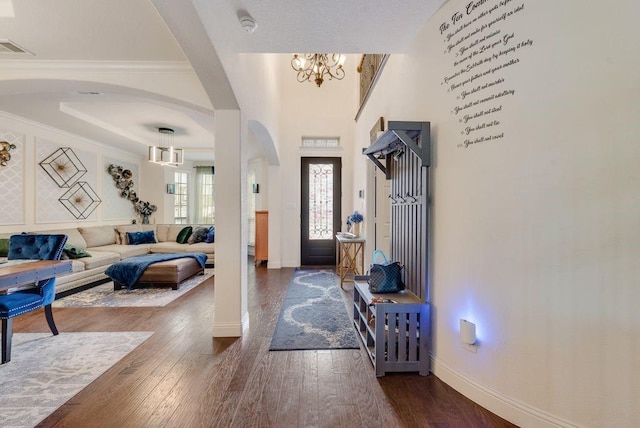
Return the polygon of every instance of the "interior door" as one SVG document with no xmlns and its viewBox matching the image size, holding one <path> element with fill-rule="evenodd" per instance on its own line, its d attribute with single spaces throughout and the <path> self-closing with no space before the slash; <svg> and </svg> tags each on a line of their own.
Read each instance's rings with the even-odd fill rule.
<svg viewBox="0 0 640 428">
<path fill-rule="evenodd" d="M 335 265 L 336 253 L 335 236 L 341 226 L 341 159 L 325 157 L 302 157 L 301 162 L 301 265 Z"/>
</svg>

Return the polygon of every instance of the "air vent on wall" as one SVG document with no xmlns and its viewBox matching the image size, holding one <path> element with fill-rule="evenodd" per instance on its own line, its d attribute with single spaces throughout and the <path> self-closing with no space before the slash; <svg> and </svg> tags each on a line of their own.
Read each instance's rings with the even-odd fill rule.
<svg viewBox="0 0 640 428">
<path fill-rule="evenodd" d="M 13 42 L 9 40 L 5 39 L 0 39 L 0 54 L 20 54 L 33 55 L 32 53 L 22 48 Z"/>
</svg>

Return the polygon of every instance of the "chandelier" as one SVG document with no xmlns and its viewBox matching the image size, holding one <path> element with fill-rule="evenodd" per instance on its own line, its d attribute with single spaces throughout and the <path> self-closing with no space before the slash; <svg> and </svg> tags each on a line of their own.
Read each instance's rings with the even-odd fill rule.
<svg viewBox="0 0 640 428">
<path fill-rule="evenodd" d="M 166 127 L 158 128 L 159 136 L 159 146 L 149 146 L 149 155 L 148 160 L 151 162 L 166 166 L 176 167 L 181 164 L 183 164 L 183 149 L 174 148 L 173 141 L 174 130 Z"/>
<path fill-rule="evenodd" d="M 294 54 L 291 63 L 292 68 L 297 72 L 297 78 L 298 82 L 313 81 L 320 87 L 325 78 L 332 79 L 342 80 L 345 76 L 343 65 L 346 59 L 344 55 L 335 53 L 329 54 L 308 54 Z"/>
</svg>

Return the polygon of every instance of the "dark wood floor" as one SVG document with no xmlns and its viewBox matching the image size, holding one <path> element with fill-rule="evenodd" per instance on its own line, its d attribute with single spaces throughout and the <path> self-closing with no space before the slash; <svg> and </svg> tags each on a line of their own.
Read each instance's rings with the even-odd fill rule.
<svg viewBox="0 0 640 428">
<path fill-rule="evenodd" d="M 462 396 L 432 375 L 425 377 L 414 374 L 393 374 L 377 379 L 364 350 L 269 352 L 269 345 L 292 269 L 268 270 L 262 266 L 254 269 L 250 263 L 249 282 L 250 331 L 242 338 L 212 339 L 214 278 L 167 306 L 159 308 L 56 308 L 53 313 L 60 331 L 155 331 L 154 335 L 43 421 L 40 426 L 81 427 L 440 427 L 509 427 L 513 426 Z M 44 314 L 37 311 L 14 319 L 14 330 L 18 332 L 48 332 Z M 350 287 L 345 287 L 345 302 L 351 298 Z"/>
</svg>

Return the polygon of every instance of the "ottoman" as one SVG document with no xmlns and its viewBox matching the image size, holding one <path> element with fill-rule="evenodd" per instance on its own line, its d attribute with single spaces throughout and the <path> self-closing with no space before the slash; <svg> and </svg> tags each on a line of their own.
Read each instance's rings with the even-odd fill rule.
<svg viewBox="0 0 640 428">
<path fill-rule="evenodd" d="M 204 269 L 199 266 L 198 260 L 188 257 L 176 259 L 154 263 L 148 266 L 142 275 L 134 285 L 134 287 L 140 284 L 162 285 L 171 286 L 173 290 L 178 290 L 179 283 L 197 274 L 204 274 Z M 122 284 L 114 280 L 114 290 L 119 290 L 127 287 Z"/>
</svg>

